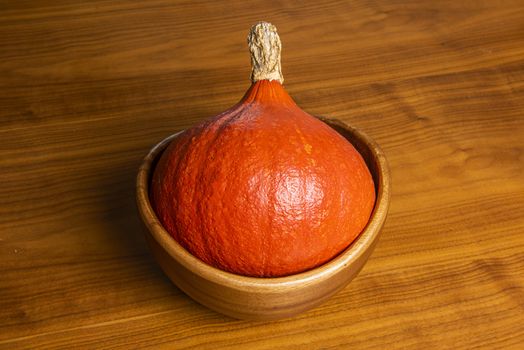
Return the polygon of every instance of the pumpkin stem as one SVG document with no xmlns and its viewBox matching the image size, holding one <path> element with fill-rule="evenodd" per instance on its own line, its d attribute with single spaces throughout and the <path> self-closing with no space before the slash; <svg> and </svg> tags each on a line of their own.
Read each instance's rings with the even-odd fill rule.
<svg viewBox="0 0 524 350">
<path fill-rule="evenodd" d="M 259 22 L 252 27 L 247 37 L 248 46 L 251 53 L 251 59 L 252 67 L 251 80 L 254 83 L 260 80 L 277 80 L 282 84 L 284 80 L 281 71 L 281 42 L 275 26 L 267 22 Z"/>
</svg>

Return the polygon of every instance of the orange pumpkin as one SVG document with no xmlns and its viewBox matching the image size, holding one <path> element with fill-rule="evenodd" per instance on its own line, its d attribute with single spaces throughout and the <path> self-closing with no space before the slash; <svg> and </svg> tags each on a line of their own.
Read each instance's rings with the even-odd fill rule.
<svg viewBox="0 0 524 350">
<path fill-rule="evenodd" d="M 374 205 L 375 193 L 372 177 L 361 156 L 350 143 L 327 125 L 300 109 L 283 88 L 280 67 L 280 42 L 275 27 L 268 23 L 259 23 L 252 28 L 248 40 L 253 62 L 252 85 L 239 103 L 225 112 L 183 132 L 166 150 L 158 162 L 152 179 L 151 200 L 156 213 L 167 231 L 187 250 L 208 264 L 233 273 L 250 276 L 269 277 L 289 275 L 313 268 L 330 260 L 347 247 L 365 227 Z"/>
</svg>

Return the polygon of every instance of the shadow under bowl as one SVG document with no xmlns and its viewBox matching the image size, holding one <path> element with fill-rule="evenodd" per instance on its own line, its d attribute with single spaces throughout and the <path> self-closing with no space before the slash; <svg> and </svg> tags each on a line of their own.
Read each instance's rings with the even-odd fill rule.
<svg viewBox="0 0 524 350">
<path fill-rule="evenodd" d="M 149 198 L 149 183 L 157 161 L 164 150 L 180 133 L 175 134 L 165 139 L 153 147 L 141 164 L 137 179 L 137 205 L 142 220 L 146 228 L 145 235 L 152 254 L 165 273 L 179 288 L 196 301 L 218 312 L 238 319 L 269 320 L 291 317 L 319 305 L 348 284 L 360 271 L 368 259 L 376 244 L 387 214 L 390 198 L 390 178 L 388 165 L 385 156 L 379 146 L 369 137 L 355 128 L 337 120 L 317 117 L 347 139 L 362 155 L 373 177 L 376 191 L 376 202 L 367 226 L 349 247 L 327 263 L 308 271 L 284 277 L 268 278 L 247 277 L 226 272 L 209 265 L 192 255 L 173 239 L 160 222 L 152 208 Z"/>
</svg>

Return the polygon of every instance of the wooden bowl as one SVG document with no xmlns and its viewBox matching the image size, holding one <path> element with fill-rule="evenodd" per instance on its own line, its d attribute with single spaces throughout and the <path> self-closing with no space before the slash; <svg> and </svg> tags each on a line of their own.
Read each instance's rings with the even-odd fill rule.
<svg viewBox="0 0 524 350">
<path fill-rule="evenodd" d="M 146 227 L 146 239 L 156 260 L 167 275 L 179 288 L 196 301 L 218 312 L 240 319 L 269 320 L 289 317 L 315 307 L 346 286 L 361 270 L 375 246 L 386 217 L 390 198 L 390 178 L 386 158 L 376 143 L 367 136 L 356 129 L 336 120 L 319 117 L 319 119 L 331 126 L 353 144 L 362 155 L 371 171 L 375 183 L 377 196 L 375 206 L 366 228 L 348 248 L 329 262 L 314 269 L 290 276 L 273 278 L 262 278 L 242 276 L 223 271 L 206 264 L 188 252 L 171 237 L 159 221 L 150 204 L 148 190 L 151 177 L 156 162 L 168 144 L 178 136 L 180 132 L 165 139 L 152 148 L 140 167 L 137 179 L 137 202 L 140 215 Z"/>
</svg>

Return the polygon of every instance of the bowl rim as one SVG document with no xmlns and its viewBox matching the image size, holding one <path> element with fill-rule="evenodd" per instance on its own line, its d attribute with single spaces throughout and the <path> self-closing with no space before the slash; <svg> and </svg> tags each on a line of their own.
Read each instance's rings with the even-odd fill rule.
<svg viewBox="0 0 524 350">
<path fill-rule="evenodd" d="M 295 274 L 279 277 L 255 277 L 239 275 L 216 268 L 204 262 L 190 253 L 171 237 L 160 222 L 153 209 L 149 200 L 149 181 L 153 163 L 165 149 L 169 143 L 181 134 L 184 130 L 178 132 L 167 137 L 152 147 L 141 163 L 136 181 L 136 199 L 140 215 L 150 234 L 167 253 L 173 259 L 190 271 L 204 279 L 220 285 L 225 285 L 238 290 L 251 290 L 255 289 L 265 292 L 270 292 L 276 290 L 294 289 L 300 285 L 317 283 L 328 279 L 337 273 L 340 269 L 348 267 L 352 261 L 357 260 L 371 246 L 378 235 L 387 213 L 390 199 L 390 176 L 388 163 L 384 153 L 377 143 L 363 132 L 337 119 L 315 116 L 331 127 L 335 126 L 344 129 L 360 141 L 370 152 L 377 166 L 377 175 L 378 179 L 376 201 L 368 223 L 364 229 L 346 249 L 329 261 L 315 268 Z"/>
</svg>

